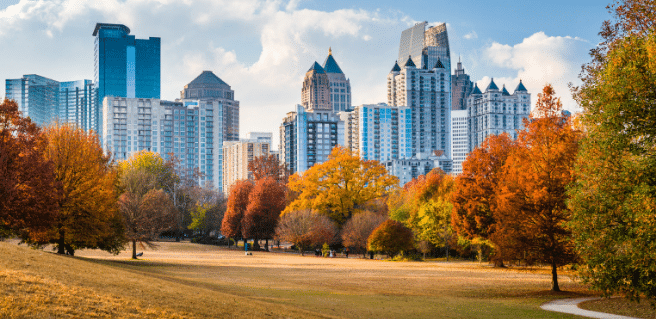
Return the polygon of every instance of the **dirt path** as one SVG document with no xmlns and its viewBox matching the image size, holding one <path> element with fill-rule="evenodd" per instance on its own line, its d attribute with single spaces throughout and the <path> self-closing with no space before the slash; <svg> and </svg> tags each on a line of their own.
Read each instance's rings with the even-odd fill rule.
<svg viewBox="0 0 656 319">
<path fill-rule="evenodd" d="M 617 315 L 593 311 L 582 309 L 578 307 L 578 304 L 586 301 L 597 300 L 601 298 L 595 297 L 589 297 L 585 298 L 563 299 L 551 301 L 541 305 L 541 308 L 545 310 L 564 313 L 577 315 L 585 317 L 593 318 L 606 319 L 639 319 L 639 318 Z"/>
</svg>

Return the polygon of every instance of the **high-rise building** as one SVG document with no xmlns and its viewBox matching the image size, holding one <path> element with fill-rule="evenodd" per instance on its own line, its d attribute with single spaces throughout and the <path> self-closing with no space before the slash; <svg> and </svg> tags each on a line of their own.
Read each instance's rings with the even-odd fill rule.
<svg viewBox="0 0 656 319">
<path fill-rule="evenodd" d="M 222 117 L 223 107 L 218 101 L 208 100 L 163 101 L 158 99 L 148 99 L 117 97 L 108 96 L 103 101 L 103 125 L 102 138 L 104 151 L 111 152 L 115 160 L 126 160 L 140 150 L 152 151 L 160 154 L 167 160 L 172 153 L 179 161 L 179 166 L 189 173 L 196 169 L 203 175 L 196 180 L 202 185 L 210 182 L 218 191 L 223 191 L 222 164 L 223 166 L 222 147 L 223 142 Z"/>
<path fill-rule="evenodd" d="M 448 71 L 450 76 L 451 68 L 450 51 L 447 32 L 445 23 L 437 24 L 439 25 L 430 27 L 426 21 L 416 24 L 412 27 L 407 29 L 402 32 L 399 49 L 398 61 L 406 61 L 409 55 L 415 63 L 419 63 L 418 68 L 431 68 L 436 64 L 439 59 Z"/>
<path fill-rule="evenodd" d="M 350 81 L 345 75 L 333 57 L 331 49 L 329 47 L 329 54 L 325 61 L 324 60 L 323 68 L 327 75 L 329 83 L 330 95 L 330 103 L 334 112 L 349 111 L 351 110 L 351 90 Z"/>
<path fill-rule="evenodd" d="M 181 93 L 181 100 L 210 100 L 218 102 L 223 108 L 223 141 L 239 141 L 239 101 L 235 100 L 234 90 L 232 90 L 230 86 L 211 71 L 204 71 L 197 77 L 185 86 Z"/>
<path fill-rule="evenodd" d="M 329 54 L 322 67 L 316 61 L 306 73 L 303 83 L 302 90 L 302 104 L 308 111 L 319 110 L 323 111 L 330 110 L 337 112 L 351 110 L 351 90 L 350 81 L 345 75 L 333 57 L 331 48 Z"/>
<path fill-rule="evenodd" d="M 473 90 L 467 99 L 469 151 L 479 146 L 489 135 L 498 135 L 504 133 L 508 133 L 512 139 L 517 138 L 517 130 L 523 129 L 523 119 L 528 117 L 530 113 L 530 95 L 520 80 L 520 82 L 512 95 L 506 90 L 505 86 L 500 90 L 492 78 L 484 93 L 475 85 Z"/>
<path fill-rule="evenodd" d="M 22 114 L 30 118 L 36 124 L 42 126 L 50 124 L 55 121 L 72 124 L 86 130 L 95 130 L 95 126 L 90 124 L 96 123 L 95 98 L 92 80 L 84 80 L 65 82 L 60 82 L 34 74 L 30 74 L 18 79 L 6 79 L 6 98 L 16 101 Z"/>
<path fill-rule="evenodd" d="M 451 136 L 450 126 L 451 122 L 451 108 L 450 93 L 451 87 L 449 70 L 437 59 L 436 64 L 429 68 L 418 68 L 411 57 L 407 57 L 402 67 L 395 63 L 387 78 L 388 90 L 388 105 L 396 107 L 408 107 L 411 111 L 411 148 L 412 156 L 419 154 L 431 154 L 439 150 L 449 157 L 451 150 L 450 144 Z"/>
<path fill-rule="evenodd" d="M 97 23 L 92 34 L 95 38 L 95 82 L 97 89 L 98 121 L 95 126 L 97 131 L 100 131 L 102 106 L 103 100 L 106 96 L 133 98 L 145 98 L 160 99 L 160 79 L 161 75 L 160 58 L 160 50 L 161 40 L 157 37 L 151 37 L 147 39 L 135 39 L 134 35 L 129 35 L 130 29 L 124 25 L 118 24 Z"/>
<path fill-rule="evenodd" d="M 468 74 L 466 74 L 461 62 L 458 60 L 456 71 L 455 69 L 452 78 L 452 110 L 466 110 L 466 98 L 471 92 L 473 88 L 473 84 Z"/>
<path fill-rule="evenodd" d="M 468 124 L 468 111 L 466 110 L 456 110 L 452 111 L 452 137 L 451 148 L 452 146 L 451 154 L 453 162 L 452 166 L 453 168 L 452 173 L 456 175 L 462 173 L 462 164 L 468 155 L 469 151 Z"/>
<path fill-rule="evenodd" d="M 445 172 L 451 172 L 452 170 L 451 166 L 452 162 L 442 151 L 435 151 L 435 152 L 426 156 L 426 154 L 422 154 L 410 158 L 394 159 L 381 162 L 386 168 L 389 174 L 399 178 L 399 186 L 403 186 L 407 183 L 421 175 L 425 175 L 435 168 L 439 168 Z"/>
<path fill-rule="evenodd" d="M 322 163 L 326 161 L 333 147 L 343 144 L 344 138 L 344 123 L 337 114 L 329 110 L 322 111 L 318 110 L 306 110 L 304 106 L 298 104 L 295 112 L 288 112 L 280 128 L 280 161 L 286 164 L 291 173 L 303 172 L 315 164 Z"/>
<path fill-rule="evenodd" d="M 364 160 L 372 160 L 383 161 L 402 158 L 410 158 L 412 155 L 411 123 L 412 119 L 410 108 L 403 106 L 399 107 L 393 106 L 389 106 L 383 102 L 378 104 L 356 106 L 352 112 L 350 112 L 352 118 L 349 125 L 345 124 L 346 135 L 352 137 L 344 145 L 356 153 Z"/>
<path fill-rule="evenodd" d="M 223 189 L 229 194 L 231 186 L 240 180 L 253 179 L 252 173 L 248 169 L 248 165 L 255 157 L 268 156 L 270 153 L 272 133 L 252 133 L 250 138 L 237 141 L 227 141 L 223 143 Z"/>
</svg>

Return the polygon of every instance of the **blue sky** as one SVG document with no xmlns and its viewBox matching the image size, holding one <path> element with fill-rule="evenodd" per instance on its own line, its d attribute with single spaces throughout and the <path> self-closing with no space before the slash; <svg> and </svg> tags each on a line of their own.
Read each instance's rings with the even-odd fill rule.
<svg viewBox="0 0 656 319">
<path fill-rule="evenodd" d="M 505 84 L 512 91 L 521 78 L 532 94 L 533 102 L 544 83 L 552 83 L 567 109 L 577 110 L 567 88 L 567 82 L 576 83 L 581 64 L 589 61 L 588 51 L 598 43 L 601 23 L 610 17 L 605 8 L 607 1 L 427 1 L 261 0 L 103 0 L 13 1 L 0 0 L 0 44 L 0 80 L 34 73 L 62 81 L 93 78 L 93 38 L 91 34 L 96 22 L 124 23 L 137 38 L 162 37 L 162 99 L 176 99 L 183 86 L 205 70 L 211 70 L 232 86 L 241 105 L 240 133 L 244 137 L 248 131 L 270 131 L 277 138 L 279 125 L 284 115 L 300 102 L 302 77 L 314 61 L 322 63 L 330 46 L 335 58 L 352 84 L 354 104 L 386 102 L 386 77 L 396 58 L 401 31 L 420 21 L 447 22 L 452 59 L 456 61 L 460 55 L 467 73 L 484 88 L 492 76 L 498 85 Z M 4 96 L 4 85 L 1 85 L 0 96 Z"/>
</svg>

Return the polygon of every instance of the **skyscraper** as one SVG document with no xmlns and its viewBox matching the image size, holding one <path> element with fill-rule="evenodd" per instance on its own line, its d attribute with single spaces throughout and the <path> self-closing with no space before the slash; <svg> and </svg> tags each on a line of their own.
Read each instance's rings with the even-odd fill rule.
<svg viewBox="0 0 656 319">
<path fill-rule="evenodd" d="M 452 141 L 451 143 L 452 149 L 451 153 L 453 162 L 452 166 L 453 170 L 452 172 L 456 175 L 462 173 L 462 164 L 470 152 L 469 148 L 468 127 L 468 113 L 466 109 L 462 110 L 452 110 L 452 123 L 451 127 L 452 131 Z"/>
<path fill-rule="evenodd" d="M 30 118 L 35 123 L 41 126 L 48 125 L 55 121 L 72 124 L 87 131 L 96 128 L 90 124 L 96 123 L 95 100 L 93 82 L 89 80 L 82 80 L 66 82 L 60 82 L 34 74 L 30 74 L 18 79 L 6 79 L 6 98 L 16 101 L 22 114 Z"/>
<path fill-rule="evenodd" d="M 435 65 L 430 68 L 417 68 L 411 57 L 406 57 L 406 61 L 401 68 L 396 62 L 387 77 L 388 89 L 388 105 L 398 107 L 407 106 L 411 111 L 411 142 L 412 156 L 423 154 L 431 154 L 437 151 L 441 151 L 449 158 L 451 150 L 450 143 L 451 137 L 450 126 L 451 122 L 450 81 L 450 73 L 438 58 Z"/>
<path fill-rule="evenodd" d="M 230 86 L 211 71 L 204 71 L 197 77 L 185 86 L 181 93 L 181 100 L 210 100 L 218 102 L 223 108 L 223 141 L 239 141 L 239 111 L 240 103 L 234 99 L 235 95 Z"/>
<path fill-rule="evenodd" d="M 95 57 L 94 61 L 95 67 L 95 82 L 97 89 L 97 117 L 96 130 L 101 131 L 101 107 L 105 96 L 133 98 L 160 98 L 160 79 L 161 75 L 160 58 L 161 39 L 157 37 L 151 37 L 147 39 L 135 39 L 134 35 L 129 35 L 130 29 L 124 25 L 116 24 L 97 23 L 92 34 L 95 38 Z"/>
<path fill-rule="evenodd" d="M 473 84 L 469 76 L 462 67 L 462 63 L 458 61 L 456 70 L 454 70 L 454 74 L 452 78 L 452 110 L 466 110 L 466 98 L 471 92 L 473 88 Z"/>
<path fill-rule="evenodd" d="M 467 99 L 469 148 L 470 152 L 477 147 L 490 135 L 498 135 L 504 133 L 508 133 L 512 139 L 517 138 L 517 130 L 523 129 L 523 119 L 528 117 L 530 113 L 530 95 L 520 79 L 520 81 L 512 95 L 506 90 L 505 86 L 500 90 L 492 78 L 485 91 L 482 93 L 476 84 L 473 90 Z"/>
<path fill-rule="evenodd" d="M 333 57 L 331 49 L 329 47 L 329 54 L 325 61 L 324 60 L 323 68 L 328 77 L 330 92 L 330 103 L 334 112 L 347 111 L 351 111 L 351 91 L 350 80 L 345 77 L 345 75 Z"/>
<path fill-rule="evenodd" d="M 449 72 L 451 72 L 450 53 L 446 24 L 442 23 L 436 26 L 430 27 L 426 21 L 418 23 L 414 26 L 403 31 L 401 37 L 399 48 L 398 61 L 406 61 L 409 55 L 416 64 L 418 68 L 431 68 L 436 64 L 438 58 Z"/>
<path fill-rule="evenodd" d="M 249 134 L 249 138 L 236 141 L 227 141 L 223 143 L 223 189 L 227 195 L 232 187 L 238 180 L 253 179 L 253 175 L 248 168 L 248 164 L 257 157 L 270 155 L 272 133 L 253 133 Z"/>
</svg>

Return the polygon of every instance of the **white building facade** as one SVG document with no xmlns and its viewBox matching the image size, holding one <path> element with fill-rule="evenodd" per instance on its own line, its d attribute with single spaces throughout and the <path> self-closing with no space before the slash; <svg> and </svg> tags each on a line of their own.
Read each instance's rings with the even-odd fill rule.
<svg viewBox="0 0 656 319">
<path fill-rule="evenodd" d="M 462 173 L 462 164 L 469 153 L 468 122 L 468 110 L 452 110 L 452 140 L 451 145 L 452 149 L 451 152 L 453 163 L 453 169 L 452 173 L 455 175 Z"/>
</svg>

